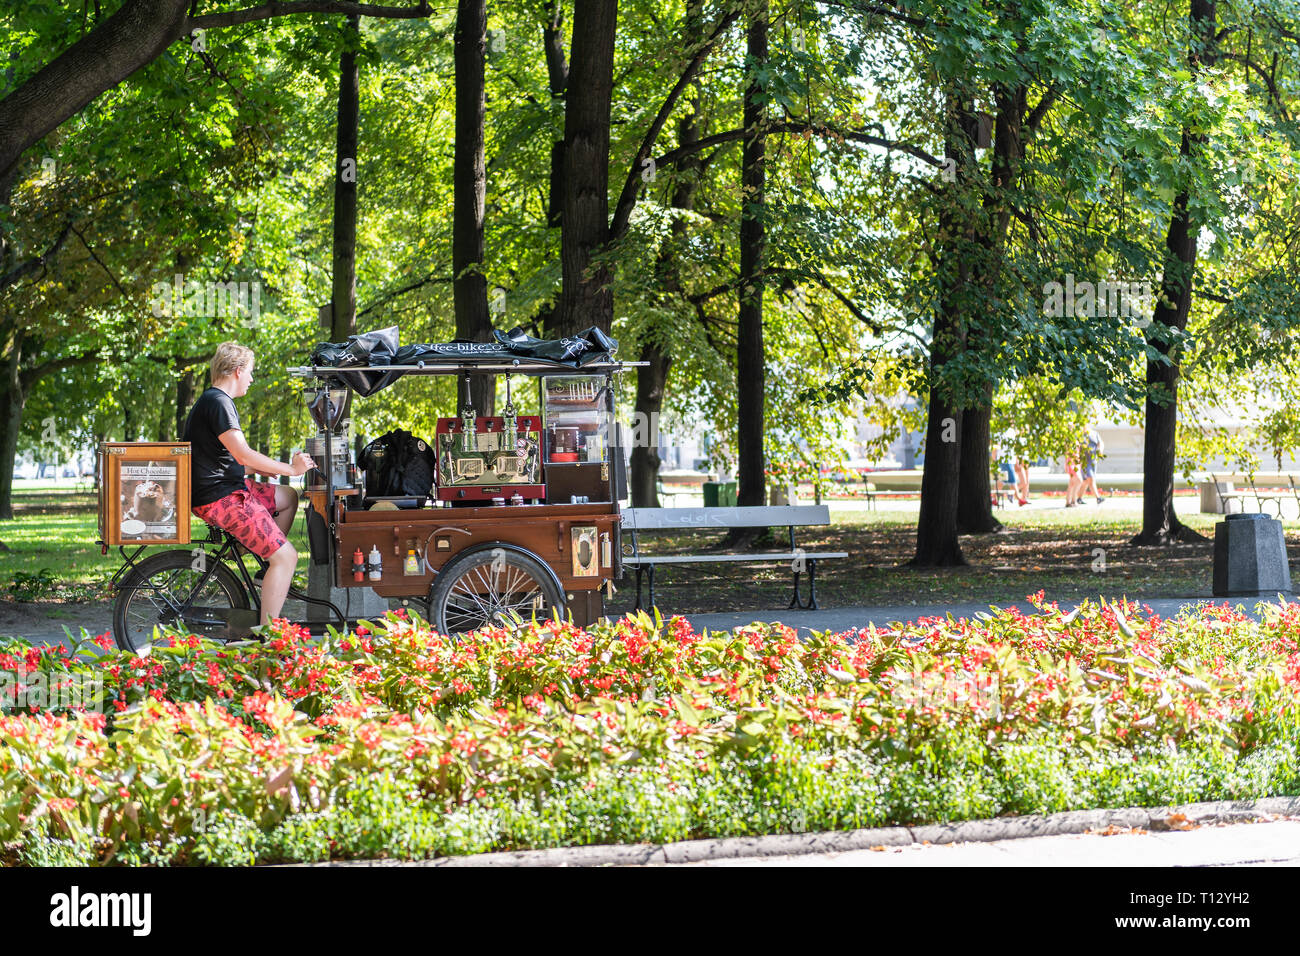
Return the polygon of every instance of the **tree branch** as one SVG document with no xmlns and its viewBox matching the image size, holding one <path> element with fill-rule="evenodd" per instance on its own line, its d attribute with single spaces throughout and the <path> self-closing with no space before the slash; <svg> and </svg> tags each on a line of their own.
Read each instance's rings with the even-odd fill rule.
<svg viewBox="0 0 1300 956">
<path fill-rule="evenodd" d="M 125 298 L 129 298 L 129 295 L 106 265 L 89 245 L 81 232 L 74 227 L 71 227 L 73 232 L 75 233 L 89 253 L 93 260 L 102 268 L 119 292 Z"/>
<path fill-rule="evenodd" d="M 212 351 L 205 354 L 193 356 L 148 355 L 143 357 L 151 361 L 162 364 L 176 363 L 177 368 L 183 369 L 204 362 L 210 361 L 213 355 Z"/>
<path fill-rule="evenodd" d="M 1053 104 L 1059 97 L 1059 90 L 1053 86 L 1043 93 L 1039 101 L 1026 117 L 1023 126 L 1032 131 L 1037 131 L 1043 119 Z"/>
<path fill-rule="evenodd" d="M 819 271 L 813 270 L 807 274 L 828 291 L 858 319 L 870 329 L 872 333 L 878 335 L 882 333 L 882 328 L 878 322 L 868 316 L 849 300 L 849 298 L 834 285 Z"/>
<path fill-rule="evenodd" d="M 453 277 L 447 276 L 437 276 L 430 274 L 423 278 L 381 297 L 365 309 L 357 313 L 358 318 L 371 312 L 383 304 L 431 283 L 439 284 L 454 282 Z"/>
<path fill-rule="evenodd" d="M 643 161 L 648 157 L 664 125 L 685 89 L 692 81 L 723 33 L 739 17 L 740 10 L 736 8 L 723 15 L 715 25 L 697 51 L 662 104 L 650 125 L 634 158 L 615 209 L 610 229 L 610 238 L 614 240 L 619 238 L 626 232 L 632 211 L 637 201 L 637 182 L 641 175 Z"/>
<path fill-rule="evenodd" d="M 1274 80 L 1258 63 L 1241 55 L 1228 52 L 1220 52 L 1220 58 L 1239 62 L 1256 72 L 1261 79 L 1270 99 L 1280 115 L 1285 121 L 1290 122 L 1289 114 L 1282 102 Z"/>
<path fill-rule="evenodd" d="M 394 19 L 428 17 L 433 11 L 426 0 L 422 0 L 414 7 L 383 6 L 339 0 L 293 0 L 289 2 L 275 1 L 240 10 L 186 17 L 182 31 L 182 35 L 194 30 L 227 27 L 281 16 L 310 13 L 329 13 Z"/>
<path fill-rule="evenodd" d="M 47 267 L 48 263 L 58 252 L 66 240 L 73 227 L 70 219 L 52 245 L 45 253 L 26 262 L 0 277 L 0 291 L 5 290 L 38 270 Z"/>
<path fill-rule="evenodd" d="M 854 130 L 843 130 L 824 124 L 790 121 L 783 121 L 769 124 L 765 128 L 767 133 L 799 133 L 810 131 L 818 135 L 832 136 L 869 145 L 877 145 L 892 151 L 896 150 L 921 159 L 931 165 L 941 168 L 946 167 L 947 163 L 924 150 L 901 141 L 891 140 Z M 670 150 L 655 161 L 657 167 L 671 165 L 696 152 L 724 143 L 742 139 L 745 133 L 743 127 L 708 136 L 692 143 Z"/>
<path fill-rule="evenodd" d="M 851 0 L 817 0 L 828 6 L 834 6 L 854 12 L 880 16 L 920 28 L 929 26 L 931 21 L 918 17 L 910 16 L 892 8 L 872 3 L 851 2 Z"/>
<path fill-rule="evenodd" d="M 25 395 L 35 382 L 46 375 L 68 368 L 86 364 L 96 360 L 100 354 L 100 350 L 96 349 L 73 356 L 52 360 L 25 370 L 19 373 L 20 385 Z"/>
</svg>

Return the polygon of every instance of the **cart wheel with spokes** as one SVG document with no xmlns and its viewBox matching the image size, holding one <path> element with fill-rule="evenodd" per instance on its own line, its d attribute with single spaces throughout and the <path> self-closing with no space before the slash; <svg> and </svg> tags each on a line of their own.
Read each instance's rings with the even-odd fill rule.
<svg viewBox="0 0 1300 956">
<path fill-rule="evenodd" d="M 251 605 L 244 586 L 225 563 L 218 563 L 202 589 L 195 592 L 203 573 L 194 567 L 194 559 L 189 551 L 174 550 L 155 554 L 142 561 L 122 580 L 114 605 L 114 636 L 120 649 L 138 652 L 150 644 L 155 626 L 171 625 L 202 636 L 206 630 L 193 619 L 181 621 L 180 608 L 248 609 Z"/>
<path fill-rule="evenodd" d="M 535 615 L 538 620 L 550 619 L 553 610 L 565 611 L 564 597 L 549 568 L 537 558 L 522 552 L 500 548 L 484 548 L 453 557 L 438 573 L 431 588 L 429 600 L 430 619 L 435 629 L 444 634 L 464 633 L 483 627 L 504 624 L 514 613 L 526 621 Z"/>
</svg>

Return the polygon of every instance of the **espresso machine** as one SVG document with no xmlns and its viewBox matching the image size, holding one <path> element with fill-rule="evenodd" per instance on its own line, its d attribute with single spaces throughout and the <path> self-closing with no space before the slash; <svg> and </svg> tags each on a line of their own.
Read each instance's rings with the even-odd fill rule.
<svg viewBox="0 0 1300 956">
<path fill-rule="evenodd" d="M 356 484 L 356 470 L 352 437 L 351 419 L 344 417 L 347 406 L 347 388 L 321 388 L 308 391 L 308 410 L 318 426 L 317 434 L 307 440 L 305 450 L 318 465 L 307 473 L 306 487 L 313 491 L 325 491 L 328 482 L 335 490 L 353 488 Z M 329 481 L 325 472 L 326 467 L 330 470 Z"/>
</svg>

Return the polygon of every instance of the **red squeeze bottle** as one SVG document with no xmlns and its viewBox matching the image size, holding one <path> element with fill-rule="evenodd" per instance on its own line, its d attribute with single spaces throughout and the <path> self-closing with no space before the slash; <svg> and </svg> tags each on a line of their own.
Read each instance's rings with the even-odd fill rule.
<svg viewBox="0 0 1300 956">
<path fill-rule="evenodd" d="M 358 548 L 354 551 L 352 563 L 352 569 L 354 581 L 364 581 L 365 577 L 365 560 L 361 550 Z"/>
</svg>

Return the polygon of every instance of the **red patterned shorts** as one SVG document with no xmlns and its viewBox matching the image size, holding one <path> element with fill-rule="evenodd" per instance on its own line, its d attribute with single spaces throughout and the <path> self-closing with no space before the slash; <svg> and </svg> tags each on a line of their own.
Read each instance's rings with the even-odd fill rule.
<svg viewBox="0 0 1300 956">
<path fill-rule="evenodd" d="M 285 534 L 273 520 L 272 513 L 276 510 L 275 497 L 275 485 L 246 478 L 244 491 L 233 492 L 213 502 L 192 508 L 193 513 L 209 525 L 225 529 L 248 549 L 264 560 L 268 559 L 287 542 Z"/>
</svg>

